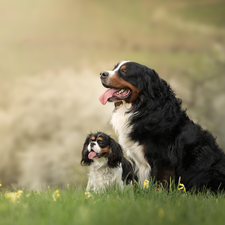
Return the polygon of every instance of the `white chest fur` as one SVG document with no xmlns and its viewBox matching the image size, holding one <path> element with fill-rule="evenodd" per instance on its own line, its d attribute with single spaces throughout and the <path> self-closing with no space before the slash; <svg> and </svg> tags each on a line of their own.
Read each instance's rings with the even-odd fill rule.
<svg viewBox="0 0 225 225">
<path fill-rule="evenodd" d="M 88 182 L 86 190 L 88 191 L 101 192 L 105 190 L 105 188 L 109 188 L 112 184 L 113 187 L 115 185 L 122 189 L 123 188 L 122 173 L 122 166 L 120 165 L 119 167 L 115 168 L 109 168 L 107 164 L 107 159 L 103 157 L 103 158 L 98 159 L 94 159 L 94 162 L 91 164 L 88 178 Z"/>
<path fill-rule="evenodd" d="M 142 184 L 144 183 L 145 179 L 149 180 L 151 168 L 144 156 L 143 146 L 138 143 L 131 140 L 130 141 L 129 135 L 132 130 L 132 126 L 129 126 L 129 120 L 132 115 L 132 113 L 126 113 L 130 110 L 131 104 L 123 103 L 123 105 L 118 108 L 113 114 L 111 121 L 111 123 L 113 127 L 118 135 L 118 139 L 120 144 L 126 152 L 127 156 L 134 160 L 138 170 L 139 183 Z"/>
</svg>

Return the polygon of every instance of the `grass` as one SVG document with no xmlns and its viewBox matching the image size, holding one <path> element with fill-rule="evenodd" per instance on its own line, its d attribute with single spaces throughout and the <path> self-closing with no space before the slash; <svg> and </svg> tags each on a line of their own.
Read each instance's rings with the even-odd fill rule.
<svg viewBox="0 0 225 225">
<path fill-rule="evenodd" d="M 154 220 L 154 224 L 197 224 L 199 225 L 224 224 L 225 215 L 224 214 L 225 201 L 224 194 L 213 194 L 209 192 L 196 194 L 189 193 L 184 192 L 175 188 L 169 192 L 161 189 L 157 192 L 155 186 L 150 184 L 148 188 L 139 188 L 134 192 L 133 187 L 126 187 L 122 192 L 117 190 L 111 191 L 106 191 L 105 193 L 97 194 L 85 195 L 85 190 L 81 189 L 64 189 L 58 191 L 56 187 L 43 192 L 23 191 L 16 199 L 14 203 L 9 199 L 5 197 L 7 191 L 0 191 L 0 212 L 1 224 L 31 224 L 35 225 L 46 224 L 109 224 L 151 224 Z M 54 202 L 54 196 L 57 196 Z"/>
</svg>

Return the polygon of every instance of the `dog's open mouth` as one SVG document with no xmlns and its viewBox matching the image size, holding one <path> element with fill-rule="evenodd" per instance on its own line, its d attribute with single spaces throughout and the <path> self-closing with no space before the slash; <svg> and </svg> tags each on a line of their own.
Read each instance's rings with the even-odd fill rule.
<svg viewBox="0 0 225 225">
<path fill-rule="evenodd" d="M 99 98 L 100 102 L 104 105 L 108 102 L 107 101 L 111 102 L 121 100 L 127 99 L 131 94 L 132 92 L 131 90 L 127 88 L 118 89 L 112 88 L 110 88 L 102 94 Z"/>
<path fill-rule="evenodd" d="M 102 154 L 101 153 L 97 153 L 94 151 L 92 149 L 88 155 L 89 160 L 90 159 L 95 158 L 101 158 L 102 156 Z"/>
</svg>

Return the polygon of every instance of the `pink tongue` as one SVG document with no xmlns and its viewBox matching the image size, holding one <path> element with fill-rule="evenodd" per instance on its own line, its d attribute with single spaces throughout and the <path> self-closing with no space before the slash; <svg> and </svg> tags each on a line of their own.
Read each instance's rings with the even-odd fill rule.
<svg viewBox="0 0 225 225">
<path fill-rule="evenodd" d="M 104 93 L 100 95 L 99 99 L 102 104 L 105 105 L 107 103 L 108 99 L 112 97 L 114 93 L 118 91 L 120 89 L 108 89 L 108 90 L 104 92 Z"/>
<path fill-rule="evenodd" d="M 88 158 L 91 159 L 95 157 L 96 156 L 96 152 L 91 151 L 88 155 Z"/>
</svg>

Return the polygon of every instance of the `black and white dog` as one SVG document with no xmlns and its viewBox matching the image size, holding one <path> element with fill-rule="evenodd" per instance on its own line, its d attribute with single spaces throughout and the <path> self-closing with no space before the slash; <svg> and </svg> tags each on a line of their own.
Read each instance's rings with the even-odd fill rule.
<svg viewBox="0 0 225 225">
<path fill-rule="evenodd" d="M 89 191 L 100 192 L 105 190 L 105 188 L 111 185 L 118 185 L 123 190 L 123 183 L 126 182 L 126 184 L 132 184 L 134 179 L 134 175 L 132 165 L 123 155 L 122 147 L 112 138 L 108 135 L 101 132 L 96 133 L 92 133 L 88 135 L 84 143 L 82 153 L 81 165 L 86 165 L 90 166 L 90 169 L 88 178 L 88 182 L 86 190 Z"/>
<path fill-rule="evenodd" d="M 181 100 L 177 98 L 167 82 L 159 77 L 155 71 L 143 65 L 129 61 L 124 61 L 117 64 L 112 71 L 105 71 L 100 74 L 102 85 L 108 89 L 102 94 L 99 99 L 103 105 L 109 102 L 114 102 L 115 108 L 112 118 L 111 123 L 118 135 L 119 142 L 130 158 L 133 159 L 138 169 L 139 182 L 142 184 L 147 179 L 153 178 L 158 182 L 165 184 L 170 182 L 170 179 L 174 179 L 177 183 L 180 177 L 187 190 L 194 188 L 201 191 L 204 186 L 214 191 L 225 189 L 225 154 L 218 146 L 213 136 L 207 130 L 203 130 L 200 125 L 196 124 L 187 116 L 186 111 L 181 108 Z"/>
</svg>

